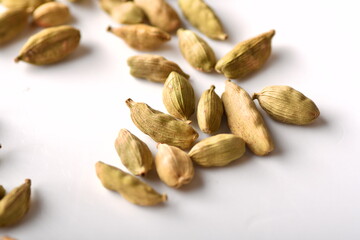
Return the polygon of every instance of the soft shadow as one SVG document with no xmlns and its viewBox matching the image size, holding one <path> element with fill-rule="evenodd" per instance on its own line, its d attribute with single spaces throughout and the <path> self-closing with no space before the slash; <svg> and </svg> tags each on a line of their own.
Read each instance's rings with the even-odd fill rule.
<svg viewBox="0 0 360 240">
<path fill-rule="evenodd" d="M 80 44 L 78 48 L 63 61 L 61 61 L 58 63 L 72 61 L 75 59 L 81 58 L 85 56 L 90 55 L 92 53 L 93 49 L 86 45 L 82 44 Z M 57 64 L 56 62 L 54 65 Z"/>
<path fill-rule="evenodd" d="M 153 169 L 146 174 L 146 175 L 141 178 L 143 178 L 151 182 L 161 182 L 161 181 L 157 173 L 155 166 L 153 166 Z"/>
<path fill-rule="evenodd" d="M 202 176 L 202 171 L 204 170 L 203 168 L 198 166 L 194 166 L 194 173 L 195 173 L 193 178 L 191 182 L 188 184 L 182 186 L 177 190 L 184 192 L 194 191 L 194 190 L 202 188 L 204 186 L 204 182 Z"/>
<path fill-rule="evenodd" d="M 94 3 L 98 1 L 90 0 L 80 0 L 77 2 L 68 2 L 69 5 L 74 6 L 79 6 L 85 8 L 92 8 L 98 5 Z M 100 9 L 100 6 L 99 7 Z"/>
</svg>

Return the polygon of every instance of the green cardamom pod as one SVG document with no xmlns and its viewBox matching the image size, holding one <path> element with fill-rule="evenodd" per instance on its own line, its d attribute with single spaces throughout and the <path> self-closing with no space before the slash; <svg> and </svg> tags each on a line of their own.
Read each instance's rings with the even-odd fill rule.
<svg viewBox="0 0 360 240">
<path fill-rule="evenodd" d="M 21 50 L 18 57 L 16 57 L 15 62 L 22 61 L 37 65 L 44 65 L 54 63 L 62 60 L 71 53 L 78 47 L 80 40 L 80 31 L 70 26 L 59 26 L 45 29 L 34 35 L 27 41 Z"/>
<path fill-rule="evenodd" d="M 269 153 L 274 149 L 274 145 L 272 139 L 261 114 L 256 107 L 256 106 L 247 92 L 242 88 L 229 80 L 225 84 L 225 91 L 222 95 L 222 99 L 229 127 L 232 133 L 239 136 L 244 140 L 251 151 L 257 155 L 265 155 Z"/>
<path fill-rule="evenodd" d="M 191 24 L 208 37 L 219 40 L 223 40 L 227 39 L 227 35 L 224 31 L 221 23 L 219 19 L 216 15 L 214 11 L 202 0 L 179 0 L 178 3 L 184 15 Z"/>
<path fill-rule="evenodd" d="M 0 185 L 0 200 L 5 196 L 6 192 L 6 191 L 2 185 Z"/>
<path fill-rule="evenodd" d="M 243 78 L 257 70 L 261 68 L 265 64 L 269 57 L 271 53 L 271 42 L 272 38 L 275 34 L 275 29 L 270 31 L 262 34 L 255 37 L 239 43 L 228 53 L 218 61 L 215 67 L 215 70 L 220 73 L 224 74 L 225 77 L 230 78 Z"/>
<path fill-rule="evenodd" d="M 32 12 L 39 6 L 43 4 L 54 0 L 2 0 L 2 4 L 6 7 L 10 9 L 23 9 L 31 13 Z"/>
<path fill-rule="evenodd" d="M 142 54 L 144 55 L 139 55 L 128 58 L 127 63 L 130 68 L 130 74 L 135 77 L 139 78 L 143 78 L 155 82 L 159 82 L 164 83 L 171 72 L 176 72 L 188 79 L 189 75 L 183 72 L 181 68 L 174 62 L 168 60 L 161 56 L 146 54 Z"/>
<path fill-rule="evenodd" d="M 45 27 L 52 27 L 62 25 L 68 22 L 71 18 L 70 11 L 67 5 L 57 2 L 48 2 L 37 7 L 33 13 L 33 17 L 34 21 L 38 26 Z"/>
<path fill-rule="evenodd" d="M 320 112 L 318 108 L 312 100 L 308 98 L 300 92 L 288 86 L 270 86 L 263 89 L 260 93 L 256 93 L 253 95 L 253 99 L 257 99 L 261 107 L 275 120 L 285 123 L 299 125 L 304 125 L 312 123 L 320 114 Z"/>
<path fill-rule="evenodd" d="M 194 174 L 194 169 L 192 161 L 186 152 L 176 147 L 165 144 L 159 144 L 157 148 L 158 148 L 158 152 L 155 158 L 156 169 L 159 177 L 162 181 L 168 185 L 168 186 L 178 188 L 185 184 L 190 183 L 193 178 Z"/>
<path fill-rule="evenodd" d="M 220 134 L 213 136 L 209 137 L 202 140 L 192 147 L 189 153 L 190 158 L 196 163 L 201 166 L 207 167 L 224 166 L 241 157 L 245 152 L 245 144 L 244 140 L 240 137 L 233 134 Z"/>
<path fill-rule="evenodd" d="M 104 187 L 110 190 L 118 192 L 122 196 L 128 201 L 135 204 L 143 206 L 150 206 L 158 204 L 167 201 L 167 194 L 160 194 L 147 184 L 141 181 L 135 177 L 115 167 L 111 166 L 100 161 L 96 163 L 96 172 L 98 177 L 102 183 Z"/>
<path fill-rule="evenodd" d="M 10 9 L 0 14 L 0 45 L 1 45 L 8 42 L 13 39 L 17 36 L 24 30 L 28 23 L 28 14 L 25 10 L 17 9 Z"/>
<path fill-rule="evenodd" d="M 117 22 L 123 24 L 136 24 L 144 22 L 145 16 L 144 11 L 133 2 L 126 2 L 118 4 L 110 10 L 110 14 L 113 19 Z"/>
<path fill-rule="evenodd" d="M 131 99 L 127 99 L 126 102 L 127 106 L 130 108 L 132 120 L 137 127 L 143 132 L 151 137 L 155 141 L 159 143 L 166 143 L 166 144 L 178 147 L 182 149 L 187 149 L 191 147 L 194 141 L 198 138 L 198 134 L 188 123 L 184 121 L 178 120 L 172 116 L 153 109 L 151 107 L 144 103 L 135 102 Z"/>
<path fill-rule="evenodd" d="M 30 206 L 31 182 L 29 179 L 26 179 L 24 184 L 14 189 L 3 197 L 0 201 L 0 227 L 9 226 L 15 224 L 21 220 L 25 215 L 28 211 Z"/>
<path fill-rule="evenodd" d="M 181 25 L 181 21 L 178 15 L 174 9 L 164 0 L 134 0 L 135 4 L 142 8 L 148 18 L 150 24 L 170 33 L 177 30 Z"/>
<path fill-rule="evenodd" d="M 147 145 L 142 141 L 126 129 L 121 129 L 115 142 L 115 147 L 120 158 L 125 167 L 132 173 L 135 175 L 140 175 L 144 176 L 152 168 L 153 162 L 153 157 L 151 152 Z"/>
<path fill-rule="evenodd" d="M 107 31 L 108 31 L 121 38 L 131 47 L 138 50 L 143 51 L 150 51 L 154 50 L 159 47 L 163 44 L 171 39 L 171 35 L 164 31 L 156 27 L 149 26 L 144 24 L 135 24 L 131 25 L 128 25 L 116 28 L 108 27 Z"/>
<path fill-rule="evenodd" d="M 221 122 L 223 115 L 223 104 L 221 99 L 215 92 L 215 87 L 213 84 L 208 90 L 204 91 L 200 98 L 197 109 L 197 119 L 199 127 L 204 133 L 211 134 L 216 131 L 220 128 Z"/>
<path fill-rule="evenodd" d="M 184 77 L 176 72 L 171 72 L 168 77 L 164 85 L 162 95 L 163 102 L 168 112 L 175 117 L 182 120 L 186 120 L 190 118 L 190 116 L 194 113 L 195 109 L 195 96 L 193 88 L 190 83 L 189 80 Z"/>
<path fill-rule="evenodd" d="M 201 38 L 193 32 L 189 30 L 180 29 L 176 32 L 179 39 L 179 46 L 182 54 L 185 59 L 196 69 L 205 72 L 212 72 L 216 63 L 215 55 L 211 47 Z"/>
</svg>

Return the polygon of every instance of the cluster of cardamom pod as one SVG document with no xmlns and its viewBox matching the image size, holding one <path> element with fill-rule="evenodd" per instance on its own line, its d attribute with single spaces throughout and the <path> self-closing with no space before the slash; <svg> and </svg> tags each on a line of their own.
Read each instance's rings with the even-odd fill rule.
<svg viewBox="0 0 360 240">
<path fill-rule="evenodd" d="M 224 166 L 242 157 L 246 150 L 246 146 L 256 155 L 262 156 L 270 153 L 274 148 L 273 140 L 260 112 L 252 100 L 257 99 L 260 105 L 271 118 L 284 123 L 302 125 L 312 123 L 319 115 L 319 111 L 314 102 L 298 91 L 288 86 L 269 86 L 251 97 L 244 89 L 228 79 L 225 83 L 225 90 L 221 97 L 216 94 L 214 85 L 204 91 L 196 105 L 195 93 L 188 75 L 175 63 L 159 55 L 144 54 L 130 57 L 127 62 L 132 76 L 163 84 L 162 100 L 168 114 L 159 111 L 142 102 L 136 102 L 129 98 L 126 103 L 130 110 L 133 123 L 144 133 L 152 138 L 157 144 L 157 152 L 154 158 L 147 145 L 137 137 L 125 129 L 121 129 L 115 143 L 115 147 L 123 164 L 132 174 L 144 176 L 155 166 L 159 178 L 168 186 L 178 188 L 191 182 L 195 173 L 193 163 L 205 167 L 213 167 Z M 123 39 L 128 46 L 140 51 L 153 51 L 171 39 L 171 33 L 177 31 L 179 46 L 182 55 L 193 68 L 203 72 L 211 72 L 215 70 L 229 79 L 237 79 L 246 77 L 261 68 L 271 56 L 271 41 L 275 33 L 274 29 L 239 43 L 228 53 L 218 60 L 209 44 L 193 31 L 181 28 L 182 24 L 175 10 L 164 0 L 99 0 L 100 5 L 117 23 L 128 24 L 120 27 L 108 27 L 108 31 Z M 97 175 L 106 188 L 117 191 L 131 202 L 141 205 L 154 205 L 167 200 L 166 195 L 158 193 L 148 185 L 137 178 L 105 163 L 99 161 L 96 165 Z M 177 0 L 182 12 L 190 23 L 207 37 L 218 40 L 226 40 L 227 36 L 219 19 L 211 8 L 202 0 Z M 206 134 L 215 134 L 195 143 L 199 135 L 191 125 L 190 117 L 196 112 L 199 129 Z M 227 122 L 231 133 L 216 134 L 220 127 L 223 115 L 227 115 Z"/>
<path fill-rule="evenodd" d="M 75 50 L 78 46 L 80 41 L 80 31 L 74 27 L 66 25 L 71 19 L 69 7 L 65 4 L 51 0 L 4 0 L 0 3 L 8 9 L 0 15 L 0 46 L 8 43 L 21 35 L 29 24 L 31 20 L 34 25 L 45 28 L 32 36 L 28 40 L 24 45 L 15 59 L 15 62 L 22 61 L 37 65 L 45 65 L 54 63 L 62 60 Z"/>
</svg>

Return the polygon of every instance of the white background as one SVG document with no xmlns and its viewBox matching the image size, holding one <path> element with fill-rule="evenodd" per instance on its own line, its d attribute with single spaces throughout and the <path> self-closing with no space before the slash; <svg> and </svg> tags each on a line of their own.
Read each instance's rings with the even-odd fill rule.
<svg viewBox="0 0 360 240">
<path fill-rule="evenodd" d="M 356 1 L 327 1 L 247 0 L 207 1 L 216 11 L 230 37 L 224 42 L 204 38 L 214 49 L 218 58 L 224 55 L 238 42 L 275 28 L 277 33 L 273 39 L 273 54 L 263 69 L 245 80 L 235 81 L 251 94 L 269 85 L 289 85 L 302 92 L 316 103 L 322 114 L 313 125 L 300 127 L 278 123 L 263 115 L 275 140 L 276 150 L 268 156 L 259 158 L 248 151 L 245 156 L 226 167 L 207 169 L 196 167 L 196 174 L 192 183 L 178 190 L 170 188 L 161 183 L 154 171 L 144 179 L 160 192 L 167 192 L 169 199 L 168 203 L 154 207 L 139 207 L 128 202 L 119 195 L 104 188 L 96 176 L 94 165 L 99 160 L 124 169 L 114 148 L 113 144 L 119 130 L 125 127 L 146 142 L 155 156 L 156 144 L 133 125 L 124 101 L 130 97 L 135 101 L 145 102 L 157 110 L 166 111 L 161 99 L 162 85 L 131 77 L 126 62 L 127 58 L 140 53 L 127 47 L 124 42 L 106 31 L 107 25 L 117 26 L 108 16 L 102 12 L 94 1 L 86 0 L 79 4 L 69 4 L 74 17 L 72 24 L 82 31 L 81 45 L 66 61 L 49 66 L 34 66 L 23 62 L 16 64 L 13 60 L 28 37 L 41 29 L 34 27 L 30 28 L 18 39 L 0 48 L 0 141 L 3 147 L 0 151 L 0 182 L 8 191 L 24 182 L 25 177 L 32 180 L 32 207 L 22 222 L 13 227 L 0 229 L 0 236 L 8 235 L 21 240 L 110 239 L 319 239 L 360 239 L 360 170 L 359 71 L 360 38 L 358 29 L 360 20 Z M 225 79 L 222 75 L 201 73 L 192 68 L 182 57 L 177 46 L 177 38 L 174 34 L 172 40 L 154 53 L 175 61 L 191 76 L 190 80 L 198 96 L 213 83 L 219 95 L 223 92 Z M 224 121 L 220 132 L 228 132 Z M 177 3 L 173 0 L 171 4 L 180 13 Z M 186 27 L 193 29 L 188 23 L 184 21 Z M 207 136 L 201 133 L 200 140 Z M 194 127 L 197 120 L 193 117 Z"/>
</svg>

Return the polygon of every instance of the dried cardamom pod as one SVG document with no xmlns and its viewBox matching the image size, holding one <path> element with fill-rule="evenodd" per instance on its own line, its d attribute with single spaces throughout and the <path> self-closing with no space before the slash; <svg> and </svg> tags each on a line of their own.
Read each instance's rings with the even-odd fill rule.
<svg viewBox="0 0 360 240">
<path fill-rule="evenodd" d="M 299 125 L 304 125 L 312 123 L 320 114 L 320 111 L 312 100 L 308 98 L 300 92 L 288 86 L 270 86 L 263 89 L 260 93 L 256 93 L 253 95 L 253 99 L 257 99 L 261 107 L 275 120 L 285 123 Z"/>
<path fill-rule="evenodd" d="M 190 183 L 193 178 L 194 174 L 194 169 L 192 161 L 186 152 L 176 147 L 170 146 L 166 144 L 158 144 L 158 152 L 155 158 L 155 163 L 157 172 L 161 180 L 169 186 L 172 187 L 178 188 L 185 184 Z"/>
<path fill-rule="evenodd" d="M 239 43 L 228 53 L 218 61 L 215 67 L 216 71 L 223 74 L 228 78 L 242 78 L 259 69 L 263 66 L 268 59 L 271 53 L 271 42 L 272 38 L 275 34 L 275 29 L 270 31 L 262 34 L 255 37 Z"/>
<path fill-rule="evenodd" d="M 98 177 L 102 183 L 104 187 L 110 190 L 118 192 L 121 195 L 128 201 L 135 204 L 143 206 L 150 206 L 158 204 L 167 200 L 167 194 L 160 194 L 147 184 L 141 181 L 135 177 L 115 167 L 111 166 L 100 161 L 96 163 L 96 172 Z"/>
<path fill-rule="evenodd" d="M 261 115 L 248 93 L 243 89 L 229 80 L 226 81 L 225 91 L 222 95 L 222 99 L 229 127 L 232 133 L 241 137 L 253 153 L 257 155 L 265 155 L 271 152 L 274 147 L 272 139 L 263 119 Z"/>
<path fill-rule="evenodd" d="M 33 13 L 33 17 L 34 21 L 38 26 L 45 27 L 52 27 L 65 24 L 69 21 L 71 17 L 69 8 L 64 4 L 57 2 L 49 2 L 39 6 Z"/>
<path fill-rule="evenodd" d="M 102 9 L 109 14 L 111 14 L 111 10 L 115 8 L 119 5 L 121 5 L 121 4 L 126 2 L 130 0 L 99 0 L 99 4 Z"/>
<path fill-rule="evenodd" d="M 110 14 L 113 20 L 114 20 L 119 23 L 124 24 L 136 24 L 144 22 L 145 16 L 145 15 L 142 9 L 136 5 L 135 4 L 134 2 L 123 2 L 125 3 L 118 4 L 110 10 Z"/>
<path fill-rule="evenodd" d="M 195 109 L 195 96 L 193 88 L 190 83 L 189 80 L 184 77 L 176 72 L 171 72 L 168 77 L 164 85 L 162 95 L 163 102 L 168 112 L 175 117 L 182 120 L 186 120 L 190 118 L 190 116 L 194 113 Z"/>
<path fill-rule="evenodd" d="M 2 185 L 0 185 L 0 200 L 5 196 L 6 192 L 6 191 Z"/>
<path fill-rule="evenodd" d="M 32 12 L 39 6 L 43 4 L 54 0 L 2 0 L 2 2 L 1 3 L 6 7 L 10 9 L 23 9 L 31 13 Z"/>
<path fill-rule="evenodd" d="M 171 39 L 171 36 L 166 32 L 158 28 L 150 26 L 143 24 L 136 24 L 132 25 L 124 26 L 116 28 L 113 28 L 109 26 L 107 30 L 108 31 L 123 39 L 129 46 L 135 49 L 142 51 L 151 51 L 159 47 L 163 44 Z"/>
<path fill-rule="evenodd" d="M 244 140 L 240 137 L 233 134 L 220 134 L 203 139 L 199 142 L 190 150 L 189 155 L 191 159 L 199 165 L 205 167 L 224 166 L 241 157 L 245 152 L 245 144 Z"/>
<path fill-rule="evenodd" d="M 145 103 L 141 103 L 135 102 L 131 99 L 127 99 L 126 102 L 127 106 L 130 108 L 132 120 L 137 127 L 143 132 L 151 137 L 155 141 L 159 143 L 164 143 L 181 148 L 182 149 L 187 149 L 191 147 L 194 141 L 198 138 L 198 134 L 188 123 L 184 121 L 178 120 L 172 116 L 153 109 Z"/>
<path fill-rule="evenodd" d="M 149 20 L 152 25 L 157 27 L 165 31 L 170 33 L 177 30 L 181 25 L 181 21 L 178 15 L 174 9 L 164 0 L 134 0 L 135 4 L 142 8 Z"/>
<path fill-rule="evenodd" d="M 185 59 L 196 69 L 205 72 L 212 72 L 216 63 L 215 55 L 211 47 L 201 38 L 193 32 L 189 30 L 180 29 L 176 32 L 179 39 L 179 46 L 182 54 Z"/>
<path fill-rule="evenodd" d="M 44 65 L 54 63 L 59 61 L 63 59 L 71 53 L 78 47 L 80 40 L 80 31 L 70 26 L 59 26 L 45 29 L 34 35 L 27 41 L 21 50 L 19 56 L 15 58 L 15 62 L 24 61 L 32 64 L 39 65 Z"/>
<path fill-rule="evenodd" d="M 115 147 L 120 158 L 125 167 L 132 173 L 135 175 L 140 175 L 144 176 L 152 168 L 153 162 L 153 157 L 151 152 L 147 145 L 142 141 L 126 129 L 121 129 L 115 142 Z"/>
<path fill-rule="evenodd" d="M 20 221 L 25 215 L 28 211 L 30 206 L 31 180 L 26 179 L 24 184 L 14 189 L 6 195 L 0 200 L 0 227 L 9 226 L 14 224 Z"/>
<path fill-rule="evenodd" d="M 191 24 L 208 37 L 219 40 L 223 40 L 227 39 L 228 35 L 224 31 L 222 25 L 220 21 L 212 9 L 202 0 L 179 0 L 178 3 L 184 15 Z"/>
<path fill-rule="evenodd" d="M 17 36 L 24 30 L 28 23 L 28 15 L 26 11 L 25 10 L 17 9 L 10 9 L 0 14 L 0 45 L 1 45 L 13 39 Z"/>
<path fill-rule="evenodd" d="M 164 58 L 164 57 L 156 55 L 142 54 L 144 55 L 139 55 L 128 58 L 127 63 L 130 67 L 130 74 L 135 77 L 139 78 L 143 78 L 155 82 L 160 82 L 164 83 L 171 72 L 175 71 L 183 76 L 188 79 L 189 75 L 183 72 L 181 68 L 175 63 Z"/>
<path fill-rule="evenodd" d="M 199 127 L 204 133 L 210 134 L 218 130 L 220 126 L 223 114 L 223 104 L 221 99 L 215 92 L 215 87 L 213 84 L 208 90 L 204 91 L 200 98 L 197 109 L 197 119 Z"/>
</svg>

